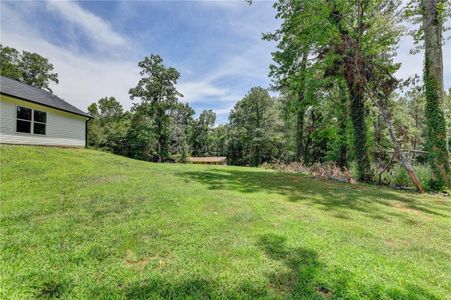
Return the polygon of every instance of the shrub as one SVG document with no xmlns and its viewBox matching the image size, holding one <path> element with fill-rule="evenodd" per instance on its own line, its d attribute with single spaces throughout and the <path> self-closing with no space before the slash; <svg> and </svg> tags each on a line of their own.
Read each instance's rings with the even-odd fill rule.
<svg viewBox="0 0 451 300">
<path fill-rule="evenodd" d="M 344 182 L 350 182 L 353 180 L 350 173 L 347 169 L 342 169 L 332 162 L 322 164 L 318 163 L 314 164 L 311 166 L 307 166 L 300 162 L 296 162 L 286 163 L 280 160 L 276 160 L 270 163 L 264 163 L 261 167 L 277 170 L 282 172 L 301 173 L 308 174 L 316 177 L 321 178 L 329 179 Z"/>
<path fill-rule="evenodd" d="M 395 186 L 400 187 L 414 187 L 413 183 L 405 170 L 401 165 L 397 164 L 390 170 L 382 175 L 382 182 L 386 184 Z M 430 189 L 429 184 L 431 176 L 428 166 L 424 165 L 415 165 L 414 168 L 419 179 L 424 188 Z"/>
</svg>

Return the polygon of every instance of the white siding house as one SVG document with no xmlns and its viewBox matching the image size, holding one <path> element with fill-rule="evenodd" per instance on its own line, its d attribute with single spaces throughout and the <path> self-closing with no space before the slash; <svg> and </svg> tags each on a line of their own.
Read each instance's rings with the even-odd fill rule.
<svg viewBox="0 0 451 300">
<path fill-rule="evenodd" d="M 9 144 L 23 144 L 74 147 L 82 147 L 86 146 L 87 134 L 87 121 L 90 116 L 74 107 L 63 100 L 55 96 L 50 93 L 1 76 L 0 87 L 0 143 Z"/>
</svg>

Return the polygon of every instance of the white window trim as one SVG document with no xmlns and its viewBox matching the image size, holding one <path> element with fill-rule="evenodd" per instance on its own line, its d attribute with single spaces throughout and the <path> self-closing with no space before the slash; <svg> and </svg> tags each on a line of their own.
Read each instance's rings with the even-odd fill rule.
<svg viewBox="0 0 451 300">
<path fill-rule="evenodd" d="M 35 109 L 19 105 L 16 105 L 15 116 L 16 121 L 15 124 L 15 133 L 18 134 L 29 135 L 46 136 L 47 134 L 47 119 L 48 113 L 44 111 L 40 110 L 35 110 L 42 112 L 46 114 L 46 122 L 39 122 L 34 120 L 34 113 Z M 31 120 L 22 119 L 17 117 L 17 108 L 19 107 L 29 109 L 31 110 Z M 21 121 L 30 122 L 30 132 L 19 132 L 17 129 L 17 120 Z M 42 124 L 45 125 L 45 134 L 38 134 L 34 133 L 34 123 Z"/>
</svg>

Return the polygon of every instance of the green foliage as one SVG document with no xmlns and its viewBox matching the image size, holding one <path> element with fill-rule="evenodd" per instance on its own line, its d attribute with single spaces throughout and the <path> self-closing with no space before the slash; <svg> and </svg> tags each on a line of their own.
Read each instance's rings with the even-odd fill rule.
<svg viewBox="0 0 451 300">
<path fill-rule="evenodd" d="M 227 156 L 228 142 L 228 134 L 229 130 L 228 125 L 220 125 L 218 126 L 213 128 L 211 133 L 210 136 L 211 145 L 212 155 L 217 156 Z"/>
<path fill-rule="evenodd" d="M 136 98 L 140 99 L 140 103 L 135 103 L 134 110 L 143 120 L 148 119 L 147 125 L 153 130 L 153 139 L 145 141 L 141 140 L 150 160 L 167 161 L 170 159 L 170 126 L 171 120 L 169 112 L 177 107 L 178 97 L 183 96 L 176 90 L 175 85 L 180 76 L 179 72 L 174 68 L 165 66 L 161 57 L 153 54 L 137 64 L 141 70 L 140 74 L 142 77 L 139 81 L 136 87 L 130 89 L 129 93 L 132 100 Z"/>
<path fill-rule="evenodd" d="M 243 99 L 237 102 L 229 117 L 229 126 L 231 142 L 229 152 L 232 156 L 231 161 L 232 164 L 257 166 L 264 162 L 280 156 L 280 147 L 282 141 L 280 131 L 280 124 L 275 102 L 266 90 L 260 87 L 253 87 Z"/>
<path fill-rule="evenodd" d="M 117 154 L 126 155 L 127 153 L 128 135 L 130 128 L 130 113 L 124 113 L 122 105 L 113 97 L 105 97 L 100 99 L 97 103 L 93 103 L 87 108 L 92 118 L 89 122 L 88 127 L 88 145 L 92 147 L 106 150 Z"/>
<path fill-rule="evenodd" d="M 411 23 L 419 25 L 410 32 L 418 45 L 414 52 L 418 52 L 418 49 L 425 49 L 425 63 L 424 67 L 423 78 L 426 94 L 426 108 L 425 112 L 426 120 L 426 149 L 428 152 L 428 158 L 432 173 L 432 177 L 429 186 L 435 190 L 442 190 L 451 185 L 451 169 L 449 161 L 449 153 L 447 135 L 447 127 L 444 110 L 445 103 L 443 91 L 443 59 L 442 54 L 443 32 L 449 29 L 445 25 L 446 21 L 451 15 L 451 5 L 449 1 L 411 0 L 406 7 L 404 15 Z"/>
<path fill-rule="evenodd" d="M 1 76 L 3 76 L 20 81 L 22 73 L 19 66 L 21 59 L 20 53 L 15 49 L 10 47 L 4 46 L 0 44 L 0 72 Z"/>
<path fill-rule="evenodd" d="M 406 171 L 403 167 L 399 165 L 395 165 L 391 170 L 383 174 L 382 178 L 382 182 L 391 186 L 406 187 L 415 188 L 413 185 L 411 180 Z M 422 185 L 429 190 L 434 190 L 429 184 L 431 179 L 431 175 L 428 167 L 424 165 L 416 165 L 415 170 Z"/>
<path fill-rule="evenodd" d="M 21 55 L 16 49 L 10 47 L 4 46 L 0 44 L 0 75 L 16 80 L 41 89 L 51 90 L 49 86 L 51 82 L 58 83 L 58 77 L 57 73 L 52 73 L 54 67 L 47 59 L 38 54 L 25 51 L 23 51 Z"/>
<path fill-rule="evenodd" d="M 215 156 L 213 149 L 212 132 L 215 124 L 216 118 L 216 114 L 211 110 L 204 110 L 200 115 L 198 119 L 193 124 L 192 137 L 191 135 L 192 154 L 195 156 Z"/>
<path fill-rule="evenodd" d="M 357 165 L 358 177 L 357 175 L 358 180 L 365 182 L 372 182 L 372 173 L 370 168 L 370 164 L 368 151 L 367 136 L 367 129 L 365 121 L 365 111 L 364 100 L 358 92 L 356 91 L 357 87 L 351 87 L 350 90 L 351 104 L 351 108 L 350 113 L 353 126 L 354 138 L 354 148 Z"/>
<path fill-rule="evenodd" d="M 179 102 L 175 109 L 171 111 L 170 144 L 170 150 L 173 161 L 183 163 L 187 162 L 190 155 L 190 137 L 193 130 L 193 126 L 194 122 L 193 117 L 195 113 L 188 103 L 183 104 Z"/>
<path fill-rule="evenodd" d="M 451 151 L 451 87 L 449 90 L 445 92 L 444 99 L 445 108 L 444 109 L 445 120 L 447 121 L 447 129 L 448 145 L 448 149 L 450 153 Z"/>
<path fill-rule="evenodd" d="M 397 42 L 402 31 L 396 14 L 400 1 L 350 1 L 346 0 L 336 1 L 304 1 L 281 0 L 274 5 L 277 11 L 276 17 L 282 20 L 281 27 L 275 33 L 263 35 L 265 39 L 278 41 L 278 51 L 272 54 L 276 65 L 272 66 L 270 74 L 274 79 L 276 88 L 284 88 L 294 92 L 302 100 L 298 106 L 316 105 L 319 89 L 327 89 L 331 82 L 345 80 L 349 94 L 350 110 L 354 135 L 354 148 L 359 172 L 358 179 L 367 182 L 372 181 L 366 123 L 366 100 L 369 96 L 368 89 L 381 83 L 387 85 L 394 83 L 389 80 L 382 81 L 380 74 L 393 74 L 399 66 L 393 63 L 393 57 Z M 341 127 L 340 136 L 342 140 L 340 148 L 342 153 L 341 165 L 345 165 L 346 144 L 345 139 L 347 131 L 343 117 L 348 111 L 341 109 Z M 303 116 L 302 111 L 299 115 L 297 142 L 298 156 L 303 137 L 302 133 Z M 309 62 L 305 62 L 305 57 L 310 57 Z"/>
<path fill-rule="evenodd" d="M 427 123 L 426 137 L 427 137 L 426 149 L 428 150 L 428 158 L 433 175 L 428 185 L 434 190 L 443 190 L 450 184 L 450 171 L 447 135 L 447 126 L 441 101 L 440 92 L 437 86 L 436 78 L 429 73 L 430 67 L 427 65 L 431 63 L 428 58 L 426 58 L 424 79 L 425 83 L 426 97 L 426 108 L 425 112 Z"/>
<path fill-rule="evenodd" d="M 2 264 L 1 299 L 24 299 L 49 297 L 69 299 L 322 299 L 326 294 L 331 299 L 446 299 L 449 294 L 449 222 L 451 213 L 449 199 L 437 195 L 406 193 L 385 188 L 357 184 L 349 185 L 255 168 L 147 163 L 95 150 L 24 146 L 0 146 L 1 183 L 0 250 Z"/>
</svg>

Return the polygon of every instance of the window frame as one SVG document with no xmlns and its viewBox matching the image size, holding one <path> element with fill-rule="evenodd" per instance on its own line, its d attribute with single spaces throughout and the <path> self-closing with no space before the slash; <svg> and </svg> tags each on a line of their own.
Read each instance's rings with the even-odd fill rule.
<svg viewBox="0 0 451 300">
<path fill-rule="evenodd" d="M 16 105 L 15 114 L 16 114 L 15 119 L 15 132 L 21 134 L 32 134 L 33 130 L 33 109 L 18 105 Z M 18 109 L 20 108 L 27 109 L 31 111 L 29 120 L 27 119 L 18 118 L 17 113 L 18 115 Z M 18 131 L 18 126 L 17 121 L 27 122 L 30 123 L 30 132 L 26 132 Z"/>
<path fill-rule="evenodd" d="M 46 127 L 47 121 L 47 112 L 46 112 L 39 110 L 34 110 L 33 108 L 32 112 L 33 126 L 33 134 L 43 136 L 45 136 L 47 132 L 47 125 Z M 37 111 L 45 114 L 45 122 L 35 121 L 35 112 Z M 35 123 L 39 124 L 44 125 L 44 134 L 36 133 L 34 131 L 34 127 Z"/>
<path fill-rule="evenodd" d="M 16 112 L 15 121 L 15 130 L 16 134 L 33 135 L 42 136 L 46 136 L 47 134 L 47 119 L 48 113 L 45 111 L 36 109 L 36 110 L 31 108 L 19 105 L 16 105 L 16 107 L 15 114 Z M 31 110 L 31 120 L 23 119 L 17 117 L 17 114 L 18 108 L 22 108 Z M 22 132 L 18 131 L 17 121 L 29 122 L 30 124 L 30 132 Z M 35 119 L 34 115 L 35 111 L 45 113 L 45 122 L 43 122 L 35 121 Z M 34 125 L 35 123 L 40 124 L 45 126 L 44 129 L 45 133 L 44 134 L 34 133 Z"/>
</svg>

